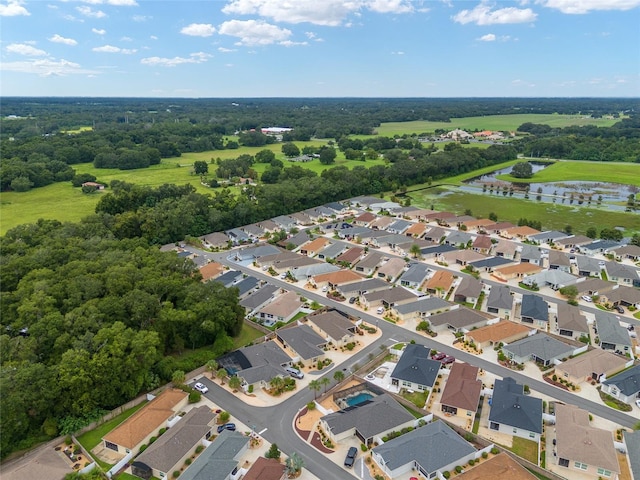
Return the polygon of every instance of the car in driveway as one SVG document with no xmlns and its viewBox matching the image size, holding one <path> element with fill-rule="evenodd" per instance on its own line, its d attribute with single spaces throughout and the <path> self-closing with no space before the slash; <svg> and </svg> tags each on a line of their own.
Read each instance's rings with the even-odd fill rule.
<svg viewBox="0 0 640 480">
<path fill-rule="evenodd" d="M 640 409 L 640 399 L 636 399 L 635 404 L 636 402 L 636 404 Z"/>
<path fill-rule="evenodd" d="M 583 301 L 591 303 L 592 301 L 592 297 L 588 295 L 582 295 L 581 298 Z"/>
<path fill-rule="evenodd" d="M 208 387 L 203 384 L 198 382 L 194 384 L 193 388 L 203 394 L 207 393 L 209 391 Z"/>
<path fill-rule="evenodd" d="M 451 364 L 455 362 L 455 357 L 451 356 L 445 356 L 441 361 L 442 365 L 447 365 Z"/>
<path fill-rule="evenodd" d="M 350 297 L 348 301 L 349 304 L 354 304 L 356 301 L 356 297 Z"/>
<path fill-rule="evenodd" d="M 219 425 L 217 428 L 217 433 L 219 434 L 223 432 L 225 430 L 235 431 L 236 430 L 236 426 L 235 423 L 224 423 L 226 424 Z"/>
<path fill-rule="evenodd" d="M 431 356 L 432 360 L 440 361 L 444 359 L 447 355 L 446 354 L 442 352 L 439 352 Z"/>
<path fill-rule="evenodd" d="M 287 367 L 285 369 L 290 376 L 295 378 L 300 379 L 304 378 L 304 373 L 299 370 L 293 367 Z"/>
<path fill-rule="evenodd" d="M 344 462 L 344 466 L 351 468 L 354 465 L 357 454 L 358 451 L 356 447 L 350 447 L 345 458 Z"/>
<path fill-rule="evenodd" d="M 625 311 L 623 307 L 619 305 L 615 307 L 615 309 L 618 313 L 623 314 L 625 313 Z"/>
</svg>

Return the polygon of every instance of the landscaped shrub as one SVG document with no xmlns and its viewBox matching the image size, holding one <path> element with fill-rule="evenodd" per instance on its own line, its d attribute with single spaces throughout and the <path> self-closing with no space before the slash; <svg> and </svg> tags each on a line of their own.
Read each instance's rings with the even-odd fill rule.
<svg viewBox="0 0 640 480">
<path fill-rule="evenodd" d="M 149 440 L 149 445 L 153 444 L 157 439 L 157 437 L 156 436 L 152 436 Z"/>
<path fill-rule="evenodd" d="M 200 401 L 201 399 L 201 393 L 197 391 L 193 391 L 189 393 L 188 400 L 189 403 L 196 403 Z"/>
<path fill-rule="evenodd" d="M 361 444 L 361 449 L 364 453 L 365 452 L 369 449 L 368 448 L 365 444 Z"/>
<path fill-rule="evenodd" d="M 488 454 L 486 451 L 482 453 L 482 457 L 483 459 L 487 459 L 488 458 Z"/>
<path fill-rule="evenodd" d="M 222 411 L 219 415 L 219 421 L 222 423 L 227 423 L 230 417 L 230 413 L 226 411 Z"/>
<path fill-rule="evenodd" d="M 71 445 L 72 443 L 72 439 L 71 435 L 67 435 L 65 438 L 64 443 L 67 445 Z"/>
<path fill-rule="evenodd" d="M 176 470 L 177 471 L 174 471 L 172 475 L 174 479 L 175 478 L 178 478 L 180 475 L 180 471 Z"/>
<path fill-rule="evenodd" d="M 468 463 L 469 463 L 470 466 L 473 466 L 475 464 L 475 460 L 474 459 L 470 459 Z"/>
<path fill-rule="evenodd" d="M 306 405 L 307 407 L 307 409 L 311 411 L 311 410 L 315 410 L 316 406 L 315 402 L 310 402 Z"/>
<path fill-rule="evenodd" d="M 499 453 L 499 449 L 497 447 L 493 447 L 491 450 L 491 452 L 493 455 L 497 455 Z"/>
<path fill-rule="evenodd" d="M 196 455 L 197 454 L 201 453 L 204 449 L 204 446 L 202 445 L 198 445 L 195 450 Z"/>
<path fill-rule="evenodd" d="M 445 479 L 449 479 L 451 475 L 449 471 L 446 471 L 442 473 L 442 474 Z"/>
<path fill-rule="evenodd" d="M 158 436 L 160 436 L 166 432 L 167 429 L 168 428 L 164 427 L 159 430 Z"/>
<path fill-rule="evenodd" d="M 145 451 L 148 447 L 146 444 L 142 444 L 144 445 L 141 445 L 139 449 L 139 453 L 141 453 Z"/>
<path fill-rule="evenodd" d="M 248 389 L 248 393 L 253 393 L 254 387 L 253 385 L 249 385 Z"/>
<path fill-rule="evenodd" d="M 191 458 L 187 458 L 185 461 L 185 465 L 189 466 L 189 464 L 190 466 L 192 462 Z"/>
<path fill-rule="evenodd" d="M 462 472 L 462 467 L 459 465 L 455 467 L 456 474 L 457 472 L 458 474 Z"/>
</svg>

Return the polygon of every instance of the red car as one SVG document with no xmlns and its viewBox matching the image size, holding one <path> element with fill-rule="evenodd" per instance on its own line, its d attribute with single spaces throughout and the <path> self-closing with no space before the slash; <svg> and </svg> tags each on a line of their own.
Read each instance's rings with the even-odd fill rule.
<svg viewBox="0 0 640 480">
<path fill-rule="evenodd" d="M 446 365 L 451 364 L 455 362 L 455 358 L 451 356 L 445 356 L 441 361 L 442 365 Z"/>
<path fill-rule="evenodd" d="M 437 354 L 432 355 L 432 359 L 438 361 L 440 361 L 444 359 L 444 358 L 448 356 L 446 354 L 442 352 L 435 353 Z"/>
</svg>

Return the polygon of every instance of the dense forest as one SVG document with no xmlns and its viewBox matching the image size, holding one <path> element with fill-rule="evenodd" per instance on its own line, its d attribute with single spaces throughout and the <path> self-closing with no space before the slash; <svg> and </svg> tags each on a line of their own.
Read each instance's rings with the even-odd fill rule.
<svg viewBox="0 0 640 480">
<path fill-rule="evenodd" d="M 190 369 L 204 363 L 208 358 L 195 365 L 180 366 L 169 354 L 212 344 L 220 354 L 233 346 L 231 338 L 240 332 L 245 311 L 238 304 L 237 290 L 224 288 L 220 283 L 200 283 L 200 275 L 191 261 L 179 258 L 174 252 L 163 253 L 141 238 L 117 240 L 99 217 L 90 217 L 80 224 L 61 224 L 55 221 L 42 221 L 13 229 L 0 240 L 2 299 L 1 305 L 2 333 L 0 337 L 0 414 L 1 430 L 0 445 L 2 456 L 20 447 L 22 441 L 46 434 L 72 431 L 94 417 L 170 380 L 173 372 L 180 367 Z"/>
</svg>

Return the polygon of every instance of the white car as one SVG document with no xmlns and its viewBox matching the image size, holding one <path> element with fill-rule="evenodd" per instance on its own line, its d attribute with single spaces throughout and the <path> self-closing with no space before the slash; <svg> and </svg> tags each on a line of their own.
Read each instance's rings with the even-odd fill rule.
<svg viewBox="0 0 640 480">
<path fill-rule="evenodd" d="M 640 399 L 636 399 L 635 404 L 636 402 L 636 404 L 640 409 Z"/>
<path fill-rule="evenodd" d="M 203 384 L 198 382 L 199 383 L 195 383 L 193 388 L 198 391 L 204 394 L 208 392 L 208 387 Z"/>
<path fill-rule="evenodd" d="M 592 298 L 591 297 L 587 295 L 584 295 L 580 298 L 586 302 L 592 303 L 590 302 L 592 302 Z"/>
<path fill-rule="evenodd" d="M 379 314 L 385 313 L 384 312 L 384 308 L 382 307 L 378 307 L 377 312 Z"/>
</svg>

